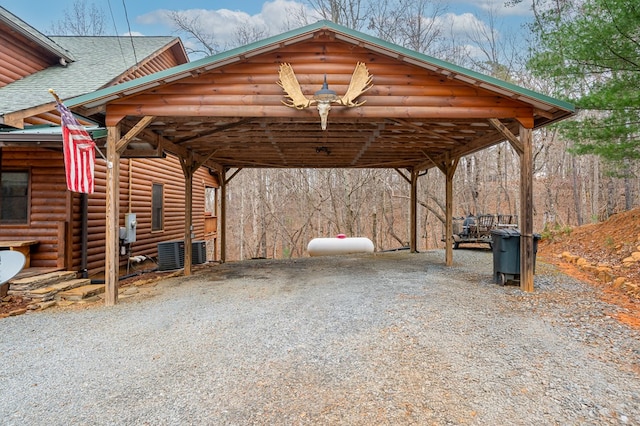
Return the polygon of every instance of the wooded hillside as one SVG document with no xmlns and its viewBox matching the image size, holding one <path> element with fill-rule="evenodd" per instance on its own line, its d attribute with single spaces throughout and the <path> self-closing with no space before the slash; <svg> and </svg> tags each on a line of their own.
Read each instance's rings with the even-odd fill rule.
<svg viewBox="0 0 640 426">
<path fill-rule="evenodd" d="M 244 169 L 236 176 L 228 190 L 229 231 L 227 252 L 229 259 L 243 259 L 255 257 L 304 257 L 306 246 L 312 238 L 333 236 L 340 233 L 371 238 L 377 250 L 393 249 L 409 245 L 409 214 L 410 184 L 396 170 L 302 169 Z M 546 228 L 571 226 L 602 220 L 613 213 L 625 210 L 626 193 L 640 194 L 639 179 L 619 179 L 608 175 L 601 161 L 596 156 L 573 156 L 567 152 L 568 142 L 562 142 L 552 130 L 536 133 L 536 172 L 534 182 L 534 203 L 535 232 L 541 232 Z M 508 144 L 504 143 L 493 148 L 461 159 L 455 176 L 454 191 L 456 216 L 487 213 L 518 214 L 519 198 L 518 159 Z M 443 247 L 441 240 L 444 229 L 445 176 L 435 169 L 419 178 L 418 195 L 419 209 L 418 250 Z"/>
</svg>

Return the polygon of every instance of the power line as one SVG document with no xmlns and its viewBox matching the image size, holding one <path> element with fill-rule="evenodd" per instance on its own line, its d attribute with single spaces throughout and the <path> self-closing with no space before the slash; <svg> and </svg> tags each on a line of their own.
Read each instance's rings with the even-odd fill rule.
<svg viewBox="0 0 640 426">
<path fill-rule="evenodd" d="M 125 0 L 122 0 L 126 20 L 130 39 L 133 51 L 135 63 L 137 66 L 138 62 L 134 44 L 129 21 Z"/>
<path fill-rule="evenodd" d="M 118 32 L 115 19 L 111 5 L 110 0 L 108 0 L 108 4 L 113 24 L 116 37 L 121 53 L 123 61 L 125 67 L 128 67 L 127 64 L 123 49 Z"/>
</svg>

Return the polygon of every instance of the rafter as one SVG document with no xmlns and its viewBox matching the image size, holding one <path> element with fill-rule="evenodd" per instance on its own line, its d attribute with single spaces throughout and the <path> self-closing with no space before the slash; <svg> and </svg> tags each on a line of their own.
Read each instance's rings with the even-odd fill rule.
<svg viewBox="0 0 640 426">
<path fill-rule="evenodd" d="M 127 145 L 145 129 L 156 117 L 150 116 L 146 116 L 139 120 L 139 122 L 134 126 L 117 142 L 115 147 L 116 151 L 120 154 L 126 149 Z"/>
<path fill-rule="evenodd" d="M 459 141 L 441 134 L 414 124 L 406 120 L 400 119 L 392 119 L 392 121 L 402 125 L 413 129 L 425 134 L 436 137 L 442 140 L 450 142 L 457 145 Z"/>
<path fill-rule="evenodd" d="M 523 146 L 521 142 L 500 120 L 496 119 L 488 119 L 489 123 L 494 127 L 509 141 L 511 145 L 516 151 L 520 156 L 524 150 Z"/>
</svg>

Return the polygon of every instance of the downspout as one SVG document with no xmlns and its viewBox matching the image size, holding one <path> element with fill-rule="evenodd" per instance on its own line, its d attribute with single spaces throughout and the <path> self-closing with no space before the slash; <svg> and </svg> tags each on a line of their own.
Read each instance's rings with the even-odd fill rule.
<svg viewBox="0 0 640 426">
<path fill-rule="evenodd" d="M 133 171 L 133 160 L 131 157 L 128 162 L 129 163 L 128 184 L 128 213 L 132 213 L 132 193 Z"/>
<path fill-rule="evenodd" d="M 87 253 L 88 247 L 88 194 L 82 192 L 81 197 L 81 278 L 88 278 L 88 257 Z"/>
</svg>

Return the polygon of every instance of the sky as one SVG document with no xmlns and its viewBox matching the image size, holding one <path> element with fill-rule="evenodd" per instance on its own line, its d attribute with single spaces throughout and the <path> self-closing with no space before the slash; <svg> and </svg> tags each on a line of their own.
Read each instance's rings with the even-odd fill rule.
<svg viewBox="0 0 640 426">
<path fill-rule="evenodd" d="M 217 40 L 221 40 L 221 48 L 224 48 L 222 40 L 233 39 L 238 24 L 248 22 L 265 29 L 272 35 L 278 34 L 292 28 L 287 26 L 288 12 L 293 7 L 299 7 L 305 4 L 304 0 L 179 0 L 85 0 L 86 4 L 94 4 L 105 11 L 109 33 L 124 35 L 130 32 L 135 35 L 176 35 L 167 16 L 167 11 L 184 11 L 199 17 L 213 29 Z M 502 31 L 518 31 L 523 22 L 530 18 L 529 1 L 525 0 L 514 7 L 504 7 L 505 0 L 433 0 L 440 2 L 446 9 L 444 16 L 451 22 L 451 26 L 463 30 L 474 22 L 487 22 L 487 10 L 491 8 L 501 17 Z M 65 10 L 72 10 L 75 0 L 0 0 L 0 5 L 32 26 L 45 34 L 50 34 L 51 25 L 63 19 Z M 188 45 L 189 41 L 183 39 L 183 43 Z"/>
</svg>

